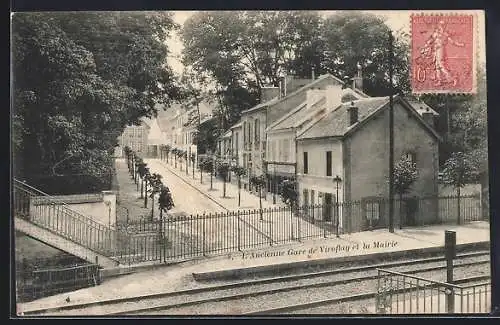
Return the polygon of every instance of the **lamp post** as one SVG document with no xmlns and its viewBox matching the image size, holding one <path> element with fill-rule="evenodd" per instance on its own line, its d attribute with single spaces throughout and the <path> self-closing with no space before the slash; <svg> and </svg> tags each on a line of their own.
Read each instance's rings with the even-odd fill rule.
<svg viewBox="0 0 500 325">
<path fill-rule="evenodd" d="M 272 180 L 273 196 L 273 204 L 276 204 L 276 164 L 273 164 L 273 176 Z"/>
<path fill-rule="evenodd" d="M 335 210 L 336 218 L 335 223 L 336 221 L 335 227 L 336 225 L 336 237 L 339 237 L 339 198 L 338 200 L 339 194 L 339 185 L 342 180 L 337 174 L 336 176 L 333 180 L 335 181 L 336 185 L 336 206 Z"/>
<path fill-rule="evenodd" d="M 393 49 L 393 43 L 394 39 L 391 30 L 388 35 L 389 41 L 389 97 L 389 232 L 394 233 L 394 188 L 393 189 L 394 181 L 394 122 L 393 87 L 393 58 L 394 54 Z"/>
</svg>

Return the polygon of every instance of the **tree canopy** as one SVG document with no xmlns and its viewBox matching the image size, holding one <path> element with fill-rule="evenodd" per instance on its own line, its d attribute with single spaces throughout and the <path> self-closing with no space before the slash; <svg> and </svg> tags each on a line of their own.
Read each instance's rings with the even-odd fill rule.
<svg viewBox="0 0 500 325">
<path fill-rule="evenodd" d="M 168 47 L 164 43 L 176 26 L 169 13 L 89 12 L 46 12 L 42 13 L 15 13 L 12 19 L 13 79 L 13 138 L 16 172 L 25 175 L 71 173 L 99 174 L 111 169 L 111 153 L 126 125 L 139 122 L 140 117 L 156 115 L 155 103 L 168 104 L 178 96 L 179 88 L 172 71 L 167 64 Z"/>
</svg>

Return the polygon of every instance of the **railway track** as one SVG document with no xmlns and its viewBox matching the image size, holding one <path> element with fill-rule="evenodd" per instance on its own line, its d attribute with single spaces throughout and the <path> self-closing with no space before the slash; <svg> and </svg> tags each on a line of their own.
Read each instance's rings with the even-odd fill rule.
<svg viewBox="0 0 500 325">
<path fill-rule="evenodd" d="M 73 315 L 77 314 L 98 315 L 124 315 L 141 314 L 145 315 L 160 313 L 166 314 L 193 313 L 190 309 L 196 309 L 198 305 L 208 307 L 212 304 L 234 302 L 238 301 L 239 306 L 252 306 L 251 300 L 283 294 L 295 294 L 312 289 L 325 291 L 335 289 L 335 292 L 348 292 L 353 290 L 357 284 L 378 279 L 376 268 L 383 268 L 413 274 L 419 274 L 445 270 L 444 258 L 440 257 L 403 261 L 317 272 L 253 280 L 241 281 L 174 292 L 156 294 L 144 296 L 109 300 L 78 305 L 66 306 L 55 309 L 50 309 L 28 312 L 24 315 Z M 288 305 L 273 306 L 272 308 L 262 308 L 255 310 L 240 310 L 240 308 L 232 311 L 238 314 L 248 314 L 281 312 L 281 309 L 308 308 L 306 304 L 322 304 L 335 303 L 335 298 L 339 302 L 374 297 L 372 291 L 340 297 L 336 297 L 313 302 L 309 300 Z M 489 266 L 489 252 L 484 251 L 458 255 L 454 263 L 457 270 L 485 265 Z"/>
<path fill-rule="evenodd" d="M 312 308 L 350 302 L 357 302 L 365 300 L 374 299 L 377 294 L 376 290 L 366 293 L 350 295 L 328 299 L 323 299 L 305 303 L 293 304 L 282 307 L 272 308 L 247 312 L 242 315 L 267 315 L 278 314 L 293 313 L 307 310 Z M 478 276 L 459 279 L 453 282 L 457 285 L 483 281 L 490 279 L 490 275 L 486 276 Z M 411 292 L 412 288 L 407 288 L 405 289 L 399 289 L 393 292 L 393 294 L 407 292 Z M 430 290 L 431 286 L 426 286 Z"/>
</svg>

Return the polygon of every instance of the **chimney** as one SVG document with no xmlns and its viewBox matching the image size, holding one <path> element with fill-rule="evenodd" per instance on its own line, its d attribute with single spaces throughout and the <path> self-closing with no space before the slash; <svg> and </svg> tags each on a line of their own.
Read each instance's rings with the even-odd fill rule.
<svg viewBox="0 0 500 325">
<path fill-rule="evenodd" d="M 272 99 L 280 95 L 280 87 L 262 87 L 261 90 L 261 101 L 259 102 L 263 103 Z"/>
<path fill-rule="evenodd" d="M 354 124 L 358 122 L 358 107 L 354 106 L 354 102 L 351 102 L 351 105 L 347 110 L 349 117 L 349 125 L 347 126 L 351 126 Z"/>
<path fill-rule="evenodd" d="M 322 97 L 324 96 L 324 90 L 311 88 L 312 89 L 308 89 L 306 93 L 306 97 L 307 107 L 308 109 Z"/>
<path fill-rule="evenodd" d="M 282 98 L 286 96 L 287 92 L 287 78 L 288 77 L 284 76 L 280 78 L 279 85 L 279 98 Z"/>
<path fill-rule="evenodd" d="M 344 91 L 341 86 L 337 85 L 329 85 L 325 87 L 326 107 L 326 109 L 331 110 L 336 108 L 341 104 L 342 96 L 344 92 Z"/>
<path fill-rule="evenodd" d="M 353 79 L 353 89 L 357 89 L 361 91 L 363 91 L 363 81 L 362 72 L 362 68 L 361 64 L 358 63 L 357 66 L 357 73 L 355 77 Z"/>
<path fill-rule="evenodd" d="M 428 107 L 427 107 L 425 111 L 422 113 L 422 117 L 425 122 L 430 126 L 434 128 L 435 126 L 434 114 L 432 113 Z"/>
</svg>

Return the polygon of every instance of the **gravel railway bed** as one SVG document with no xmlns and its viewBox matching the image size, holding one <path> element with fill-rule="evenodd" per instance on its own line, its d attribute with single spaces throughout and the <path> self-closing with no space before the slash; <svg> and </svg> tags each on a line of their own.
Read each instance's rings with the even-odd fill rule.
<svg viewBox="0 0 500 325">
<path fill-rule="evenodd" d="M 118 313 L 124 315 L 208 315 L 225 314 L 236 315 L 244 314 L 248 315 L 255 314 L 287 314 L 294 311 L 300 314 L 311 308 L 307 306 L 313 302 L 319 301 L 319 305 L 325 304 L 330 306 L 335 305 L 342 311 L 343 301 L 336 302 L 324 301 L 342 299 L 348 297 L 348 301 L 358 302 L 362 299 L 367 301 L 371 300 L 371 304 L 374 304 L 375 291 L 378 280 L 367 280 L 365 281 L 353 282 L 342 284 L 335 284 L 325 287 L 317 288 L 311 287 L 307 288 L 295 289 L 277 293 L 264 293 L 239 299 L 235 298 L 228 301 L 214 301 L 195 304 L 190 304 L 185 307 L 160 307 L 142 311 Z M 419 272 L 418 275 L 423 277 L 432 279 L 437 281 L 442 280 L 442 272 L 431 271 L 427 272 Z M 461 279 L 469 279 L 471 274 L 482 273 L 469 269 L 456 273 Z M 372 312 L 367 308 L 371 305 L 367 303 L 365 312 Z M 271 311 L 274 309 L 285 309 L 285 311 Z M 316 309 L 313 313 L 319 313 L 320 309 Z M 334 313 L 330 308 L 326 313 Z M 304 303 L 305 307 L 300 306 Z M 271 312 L 266 313 L 269 309 Z M 467 274 L 467 278 L 463 277 Z M 481 278 L 486 276 L 482 275 Z"/>
<path fill-rule="evenodd" d="M 348 290 L 349 286 L 353 287 L 354 292 L 359 289 L 360 285 L 370 279 L 376 279 L 377 274 L 376 267 L 388 268 L 395 271 L 401 271 L 420 274 L 424 271 L 444 274 L 445 263 L 435 258 L 430 261 L 424 260 L 419 260 L 412 264 L 406 261 L 381 265 L 374 265 L 362 268 L 338 270 L 266 279 L 242 281 L 220 285 L 203 287 L 183 291 L 148 297 L 139 297 L 135 299 L 119 300 L 114 303 L 107 303 L 99 305 L 88 306 L 84 308 L 75 308 L 44 313 L 44 315 L 72 315 L 83 313 L 90 315 L 97 314 L 136 314 L 142 310 L 148 314 L 154 313 L 156 307 L 161 312 L 178 310 L 181 314 L 191 308 L 198 310 L 200 306 L 214 304 L 214 300 L 228 301 L 237 299 L 252 300 L 252 296 L 258 300 L 267 295 L 287 295 L 287 291 L 293 295 L 297 295 L 297 290 L 308 290 L 316 296 L 315 292 L 330 290 L 332 286 L 348 286 L 340 291 L 344 294 L 343 290 Z M 483 275 L 489 268 L 489 259 L 484 259 L 485 253 L 459 255 L 455 263 L 457 276 L 461 270 L 469 270 L 462 272 L 471 276 L 470 269 L 479 268 L 478 273 Z M 241 304 L 252 306 L 254 302 L 246 302 Z M 240 311 L 233 310 L 225 312 L 238 313 Z M 311 300 L 307 295 L 301 294 L 304 298 Z M 269 302 L 265 302 L 264 307 L 269 307 Z M 244 295 L 240 298 L 234 297 L 236 295 Z M 288 297 L 280 300 L 287 301 Z M 213 311 L 213 306 L 208 308 Z M 202 314 L 207 312 L 201 310 Z"/>
</svg>

